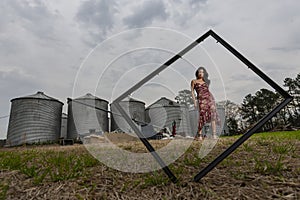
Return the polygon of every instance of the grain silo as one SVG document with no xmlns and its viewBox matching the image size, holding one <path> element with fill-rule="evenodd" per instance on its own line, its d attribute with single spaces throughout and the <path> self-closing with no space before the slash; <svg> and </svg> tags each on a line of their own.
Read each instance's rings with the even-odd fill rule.
<svg viewBox="0 0 300 200">
<path fill-rule="evenodd" d="M 189 128 L 188 113 L 187 109 L 185 106 L 181 106 L 177 103 L 165 97 L 163 97 L 158 100 L 146 108 L 146 122 L 152 125 L 157 132 L 161 129 L 165 128 L 169 128 L 170 132 L 172 132 L 173 123 L 175 122 L 176 124 L 176 134 L 185 135 L 187 135 L 189 131 L 190 132 Z"/>
<path fill-rule="evenodd" d="M 225 118 L 226 120 L 226 115 L 224 106 L 218 105 L 217 106 L 217 110 L 219 117 L 221 121 L 220 127 L 219 125 L 220 130 L 216 130 L 220 132 L 220 135 L 227 135 L 229 132 L 227 124 Z"/>
<path fill-rule="evenodd" d="M 62 113 L 61 120 L 61 131 L 60 138 L 67 139 L 67 119 L 68 117 L 66 113 Z"/>
<path fill-rule="evenodd" d="M 68 99 L 68 110 L 67 133 L 67 139 L 78 139 L 90 134 L 94 134 L 99 135 L 104 133 L 108 131 L 108 101 L 94 96 L 89 93 L 81 97 L 74 99 Z"/>
<path fill-rule="evenodd" d="M 198 110 L 193 107 L 189 109 L 189 115 L 190 127 L 192 135 L 189 136 L 196 136 L 198 127 L 199 114 Z"/>
<path fill-rule="evenodd" d="M 35 94 L 23 97 L 16 98 L 11 100 L 11 107 L 9 123 L 8 127 L 7 140 L 7 146 L 15 146 L 25 144 L 41 143 L 50 142 L 57 142 L 60 136 L 62 108 L 63 103 L 53 98 L 46 95 L 42 92 L 38 92 Z"/>
<path fill-rule="evenodd" d="M 178 134 L 181 134 L 183 136 L 193 136 L 194 132 L 193 132 L 191 127 L 190 125 L 189 110 L 188 106 L 181 105 L 181 116 L 180 127 L 178 129 Z"/>
<path fill-rule="evenodd" d="M 146 124 L 145 123 L 145 103 L 136 99 L 132 98 L 129 98 L 119 102 L 120 105 L 133 121 L 138 125 Z M 119 111 L 117 110 L 112 106 L 111 107 L 112 115 L 111 126 L 111 130 L 113 131 L 129 133 L 133 133 L 133 131 Z"/>
</svg>

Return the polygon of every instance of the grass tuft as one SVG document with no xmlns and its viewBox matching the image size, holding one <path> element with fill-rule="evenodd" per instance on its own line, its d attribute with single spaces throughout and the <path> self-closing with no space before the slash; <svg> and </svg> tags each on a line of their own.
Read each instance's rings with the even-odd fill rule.
<svg viewBox="0 0 300 200">
<path fill-rule="evenodd" d="M 282 172 L 287 169 L 286 168 L 283 162 L 282 163 L 283 158 L 281 154 L 278 158 L 274 161 L 276 162 L 272 162 L 268 160 L 263 160 L 263 161 L 259 159 L 259 158 L 255 156 L 254 158 L 255 162 L 255 170 L 263 175 L 282 175 Z"/>
<path fill-rule="evenodd" d="M 7 192 L 9 188 L 9 185 L 1 183 L 0 184 L 0 200 L 5 200 L 6 198 Z"/>
</svg>

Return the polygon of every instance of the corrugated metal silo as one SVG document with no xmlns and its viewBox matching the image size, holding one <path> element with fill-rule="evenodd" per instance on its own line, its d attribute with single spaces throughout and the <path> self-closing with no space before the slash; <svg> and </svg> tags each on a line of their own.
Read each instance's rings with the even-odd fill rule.
<svg viewBox="0 0 300 200">
<path fill-rule="evenodd" d="M 46 95 L 42 92 L 37 92 L 36 94 L 23 97 L 17 98 L 11 100 L 11 109 L 7 137 L 7 146 L 15 146 L 23 144 L 27 144 L 49 142 L 54 142 L 58 140 L 60 136 L 61 125 L 61 121 L 62 109 L 63 103 L 53 98 Z"/>
<path fill-rule="evenodd" d="M 219 131 L 220 135 L 225 135 L 229 133 L 229 131 L 225 120 L 226 118 L 225 108 L 222 106 L 217 105 L 217 110 L 219 117 L 221 121 L 220 130 L 216 130 Z"/>
<path fill-rule="evenodd" d="M 194 107 L 190 109 L 189 112 L 189 118 L 191 131 L 192 135 L 190 136 L 195 136 L 197 134 L 198 124 L 199 116 L 198 109 L 197 111 Z"/>
<path fill-rule="evenodd" d="M 91 133 L 96 134 L 101 134 L 108 131 L 108 101 L 94 96 L 89 93 L 81 97 L 74 99 L 68 99 L 68 109 L 67 132 L 67 139 L 76 139 L 81 138 Z"/>
<path fill-rule="evenodd" d="M 128 98 L 130 99 L 124 100 L 119 103 L 120 105 L 130 117 L 133 121 L 137 122 L 137 124 L 144 124 L 145 122 L 145 103 L 141 101 L 132 98 Z M 112 116 L 111 125 L 111 130 L 114 131 L 119 131 L 129 133 L 133 133 L 132 129 L 128 124 L 122 115 L 120 115 L 120 112 L 111 106 L 111 110 L 113 114 Z"/>
<path fill-rule="evenodd" d="M 192 136 L 193 134 L 190 124 L 189 112 L 189 108 L 186 106 L 181 106 L 181 119 L 180 124 L 181 122 L 179 129 L 178 128 L 178 133 L 182 135 L 183 136 Z"/>
<path fill-rule="evenodd" d="M 62 112 L 61 121 L 61 131 L 60 138 L 68 139 L 67 138 L 67 121 L 68 117 L 67 114 L 63 113 Z"/>
<path fill-rule="evenodd" d="M 185 106 L 181 106 L 177 103 L 171 100 L 164 97 L 160 98 L 162 99 L 157 100 L 157 101 L 146 108 L 146 119 L 147 123 L 149 123 L 158 131 L 163 128 L 169 128 L 170 131 L 172 131 L 172 124 L 175 120 L 176 124 L 176 134 L 185 135 L 189 133 L 187 132 L 190 132 L 189 128 L 188 113 L 187 108 Z"/>
</svg>

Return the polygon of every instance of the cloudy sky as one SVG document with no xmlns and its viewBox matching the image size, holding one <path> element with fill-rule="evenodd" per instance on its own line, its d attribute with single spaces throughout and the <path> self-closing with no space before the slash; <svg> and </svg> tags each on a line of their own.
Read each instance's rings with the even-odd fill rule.
<svg viewBox="0 0 300 200">
<path fill-rule="evenodd" d="M 106 92 L 101 85 L 115 83 L 113 96 L 120 93 L 116 88 L 123 88 L 124 91 L 134 83 L 133 78 L 137 81 L 184 47 L 211 28 L 216 32 L 280 85 L 286 77 L 294 78 L 300 71 L 300 12 L 300 1 L 294 0 L 267 0 L 263 1 L 255 0 L 229 0 L 225 1 L 211 0 L 143 0 L 139 1 L 119 0 L 43 0 L 0 0 L 0 7 L 0 138 L 5 138 L 8 123 L 11 99 L 43 91 L 48 95 L 56 98 L 64 103 L 64 109 L 66 113 L 66 99 L 73 96 L 77 97 L 89 92 L 96 94 L 101 97 L 102 92 Z M 205 65 L 210 73 L 210 77 L 216 98 L 220 100 L 225 98 L 240 103 L 245 95 L 252 93 L 261 88 L 269 87 L 212 39 L 203 42 L 199 48 L 188 53 L 185 58 L 144 88 L 148 96 L 141 92 L 135 97 L 151 102 L 149 93 L 156 93 L 157 99 L 164 91 L 156 85 L 164 85 L 166 96 L 170 97 L 180 89 L 189 89 L 189 79 L 193 78 L 194 69 L 190 66 Z M 165 31 L 144 32 L 140 31 L 129 32 L 143 27 L 154 27 Z M 143 45 L 154 47 L 128 53 L 131 49 L 139 48 Z M 121 47 L 128 47 L 126 56 L 119 56 Z M 114 60 L 109 70 L 105 71 L 107 63 Z M 122 36 L 113 40 L 109 39 L 118 34 Z M 140 45 L 130 47 L 130 42 Z M 131 33 L 126 35 L 123 31 Z M 166 41 L 160 43 L 156 40 Z M 107 42 L 106 45 L 98 45 Z M 98 81 L 89 82 L 94 79 Z"/>
</svg>

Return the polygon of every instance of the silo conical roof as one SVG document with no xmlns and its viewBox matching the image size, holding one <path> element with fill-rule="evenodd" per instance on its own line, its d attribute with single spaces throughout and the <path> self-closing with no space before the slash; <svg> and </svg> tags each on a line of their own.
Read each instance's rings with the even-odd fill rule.
<svg viewBox="0 0 300 200">
<path fill-rule="evenodd" d="M 165 97 L 161 97 L 161 98 L 150 105 L 145 109 L 148 109 L 154 107 L 168 106 L 179 107 L 180 107 L 180 105 L 174 101 L 169 99 Z"/>
<path fill-rule="evenodd" d="M 63 103 L 58 100 L 54 98 L 44 94 L 43 92 L 39 91 L 35 94 L 29 95 L 22 97 L 15 98 L 11 100 L 11 102 L 18 99 L 41 99 L 46 100 L 55 101 L 59 102 L 63 104 Z"/>
<path fill-rule="evenodd" d="M 100 98 L 95 96 L 90 93 L 87 93 L 87 94 L 80 97 L 73 99 L 76 100 L 99 100 L 109 102 L 107 100 L 103 99 Z"/>
<path fill-rule="evenodd" d="M 145 104 L 143 101 L 130 97 L 128 101 L 131 102 L 137 102 Z"/>
</svg>

